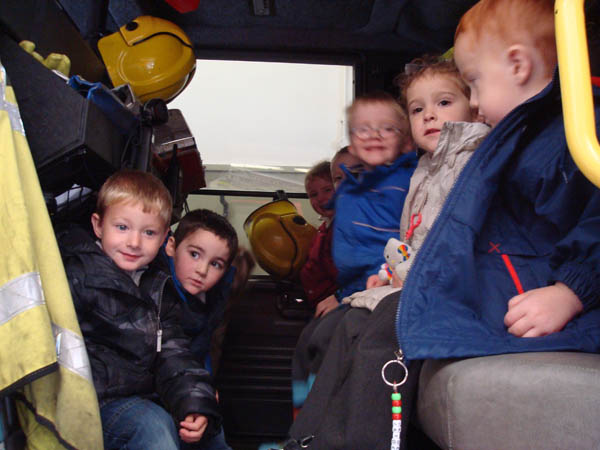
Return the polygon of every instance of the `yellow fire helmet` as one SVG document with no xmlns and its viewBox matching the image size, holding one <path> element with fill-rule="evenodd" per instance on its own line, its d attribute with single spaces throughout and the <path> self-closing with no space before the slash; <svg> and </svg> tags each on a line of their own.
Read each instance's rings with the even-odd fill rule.
<svg viewBox="0 0 600 450">
<path fill-rule="evenodd" d="M 316 233 L 316 229 L 305 220 L 298 212 L 294 205 L 289 200 L 276 200 L 257 209 L 248 216 L 244 223 L 244 230 L 249 240 L 254 255 L 258 263 L 267 272 L 278 279 L 293 278 L 297 275 L 307 259 L 311 243 Z"/>
<path fill-rule="evenodd" d="M 120 28 L 119 31 L 104 37 L 98 41 L 98 48 L 114 87 L 128 83 L 137 97 L 143 103 L 153 98 L 160 98 L 168 102 L 174 98 L 187 86 L 195 71 L 196 61 L 192 43 L 182 29 L 170 21 L 150 16 L 140 16 Z"/>
</svg>

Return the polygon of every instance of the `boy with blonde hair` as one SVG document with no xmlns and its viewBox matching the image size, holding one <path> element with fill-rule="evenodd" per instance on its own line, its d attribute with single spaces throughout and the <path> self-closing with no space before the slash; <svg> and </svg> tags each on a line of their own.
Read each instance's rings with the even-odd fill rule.
<svg viewBox="0 0 600 450">
<path fill-rule="evenodd" d="M 170 195 L 162 182 L 150 174 L 137 171 L 125 170 L 110 176 L 99 191 L 96 211 L 91 218 L 95 239 L 83 228 L 70 228 L 59 233 L 58 239 L 77 314 L 91 363 L 93 379 L 99 400 L 105 449 L 179 449 L 179 438 L 186 442 L 197 442 L 205 435 L 213 435 L 219 430 L 221 421 L 213 388 L 209 383 L 209 374 L 189 350 L 189 342 L 180 326 L 180 310 L 167 273 L 156 266 L 154 260 L 168 232 L 172 207 Z M 167 410 L 150 400 L 157 395 Z"/>
<path fill-rule="evenodd" d="M 356 307 L 348 312 L 338 327 L 316 381 L 290 434 L 297 439 L 314 434 L 310 449 L 386 448 L 392 439 L 392 414 L 389 405 L 390 387 L 379 378 L 383 365 L 390 360 L 400 372 L 387 371 L 388 383 L 404 376 L 401 363 L 408 365 L 406 382 L 398 388 L 402 395 L 402 432 L 394 435 L 394 448 L 406 448 L 406 430 L 411 414 L 410 403 L 417 387 L 419 360 L 467 357 L 519 352 L 575 350 L 589 352 L 600 352 L 600 279 L 598 272 L 600 257 L 597 235 L 600 225 L 600 191 L 585 178 L 571 158 L 565 140 L 559 86 L 555 68 L 553 0 L 482 0 L 462 17 L 455 36 L 455 62 L 471 90 L 471 104 L 492 128 L 458 177 L 407 276 L 400 294 L 386 296 L 368 317 Z"/>
<path fill-rule="evenodd" d="M 335 220 L 333 224 L 333 259 L 338 272 L 337 278 L 339 289 L 336 296 L 339 301 L 355 292 L 364 290 L 369 276 L 378 272 L 382 253 L 388 239 L 398 235 L 398 227 L 403 205 L 410 183 L 410 178 L 417 164 L 417 158 L 411 138 L 406 114 L 396 99 L 387 92 L 375 91 L 356 98 L 347 111 L 350 139 L 349 153 L 359 159 L 364 170 L 360 173 L 351 173 L 348 168 L 343 168 L 346 177 L 337 190 L 335 196 Z"/>
</svg>

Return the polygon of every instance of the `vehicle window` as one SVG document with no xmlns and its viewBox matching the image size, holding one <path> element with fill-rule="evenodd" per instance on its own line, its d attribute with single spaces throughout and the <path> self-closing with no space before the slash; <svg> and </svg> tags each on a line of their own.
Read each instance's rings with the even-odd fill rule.
<svg viewBox="0 0 600 450">
<path fill-rule="evenodd" d="M 207 187 L 221 189 L 268 190 L 282 189 L 294 192 L 303 192 L 303 170 L 321 160 L 330 158 L 340 147 L 347 144 L 345 109 L 352 101 L 354 94 L 352 66 L 244 61 L 198 60 L 195 75 L 190 84 L 168 107 L 180 109 L 194 137 L 207 171 Z"/>
<path fill-rule="evenodd" d="M 211 195 L 190 194 L 186 200 L 190 209 L 204 207 L 224 214 L 237 229 L 241 244 L 249 248 L 242 224 L 251 212 L 272 199 L 268 193 L 282 190 L 289 194 L 304 194 L 304 176 L 309 167 L 322 160 L 331 158 L 338 149 L 348 143 L 345 109 L 352 102 L 354 95 L 354 75 L 352 66 L 338 65 L 216 60 L 198 60 L 195 76 L 185 90 L 169 104 L 169 108 L 181 111 L 194 137 L 206 170 L 206 189 Z M 316 227 L 320 225 L 319 219 L 307 199 L 298 195 L 290 199 L 304 218 Z M 251 192 L 264 193 L 260 196 L 248 196 Z M 258 267 L 254 274 L 265 274 Z"/>
</svg>

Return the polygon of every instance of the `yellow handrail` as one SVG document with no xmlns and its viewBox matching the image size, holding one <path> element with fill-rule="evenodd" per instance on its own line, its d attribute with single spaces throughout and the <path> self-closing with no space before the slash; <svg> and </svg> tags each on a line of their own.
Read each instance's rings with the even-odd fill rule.
<svg viewBox="0 0 600 450">
<path fill-rule="evenodd" d="M 581 171 L 591 182 L 600 188 L 600 147 L 596 134 L 590 69 L 589 64 L 584 11 L 584 0 L 555 0 L 555 25 L 562 101 L 565 130 L 568 147 L 575 162 Z"/>
</svg>

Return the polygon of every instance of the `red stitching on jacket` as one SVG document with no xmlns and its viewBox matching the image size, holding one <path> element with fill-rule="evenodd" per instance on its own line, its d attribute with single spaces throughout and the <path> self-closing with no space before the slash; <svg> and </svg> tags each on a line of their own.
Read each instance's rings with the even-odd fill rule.
<svg viewBox="0 0 600 450">
<path fill-rule="evenodd" d="M 500 253 L 499 248 L 500 244 L 495 244 L 490 241 L 489 243 L 490 247 L 490 250 L 489 248 L 488 253 L 493 253 L 491 252 L 495 251 L 499 253 Z"/>
<path fill-rule="evenodd" d="M 504 254 L 501 254 L 502 258 L 507 269 L 514 283 L 517 290 L 518 294 L 520 294 L 524 293 L 520 280 L 517 273 L 512 264 L 508 255 Z"/>
</svg>

